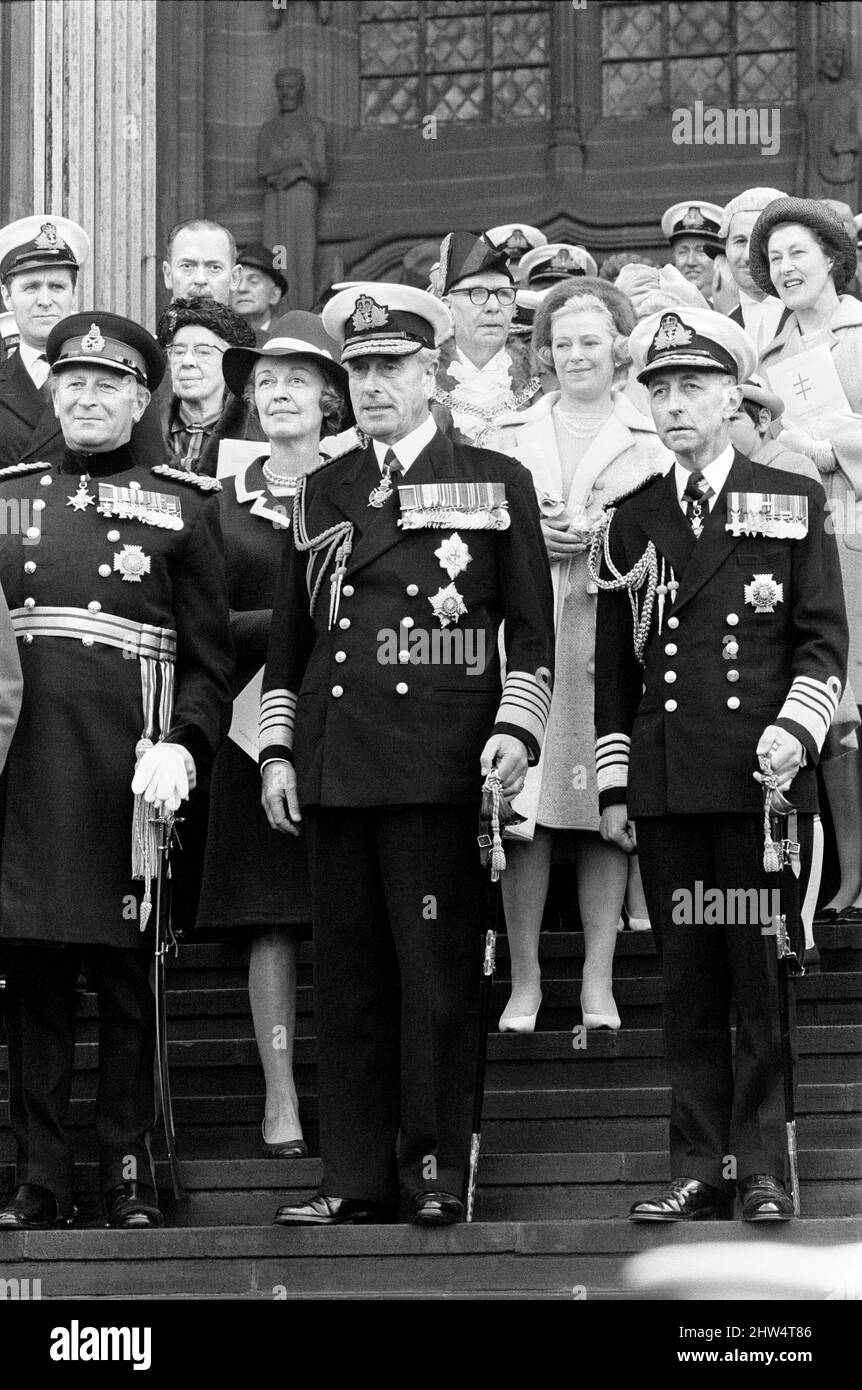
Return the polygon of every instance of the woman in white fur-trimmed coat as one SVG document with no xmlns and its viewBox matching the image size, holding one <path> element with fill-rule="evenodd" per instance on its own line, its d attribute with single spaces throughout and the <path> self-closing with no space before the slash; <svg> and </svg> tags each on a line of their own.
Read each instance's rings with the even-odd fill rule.
<svg viewBox="0 0 862 1390">
<path fill-rule="evenodd" d="M 593 679 L 596 591 L 586 572 L 590 532 L 601 522 L 605 505 L 639 487 L 649 475 L 666 471 L 673 458 L 660 442 L 651 420 L 639 413 L 623 392 L 630 360 L 627 339 L 636 322 L 630 300 L 607 282 L 590 277 L 562 282 L 551 290 L 537 310 L 532 347 L 538 363 L 555 371 L 561 389 L 545 396 L 521 416 L 507 422 L 494 444 L 531 470 L 539 501 L 554 585 L 556 630 L 556 677 L 550 717 L 540 764 L 531 771 L 514 807 L 528 818 L 521 831 L 533 839 L 511 843 L 509 866 L 502 880 L 512 968 L 512 994 L 499 1024 L 501 1031 L 533 1031 L 541 998 L 538 942 L 548 883 L 554 830 L 577 830 L 576 870 L 579 908 L 586 936 L 581 1006 L 586 1027 L 621 1027 L 612 992 L 613 953 L 629 868 L 627 856 L 600 838 L 594 751 Z"/>
</svg>

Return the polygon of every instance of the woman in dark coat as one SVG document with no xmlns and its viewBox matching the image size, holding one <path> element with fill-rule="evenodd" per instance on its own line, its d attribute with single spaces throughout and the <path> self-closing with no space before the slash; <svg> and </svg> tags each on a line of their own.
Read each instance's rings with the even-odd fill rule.
<svg viewBox="0 0 862 1390">
<path fill-rule="evenodd" d="M 233 347 L 222 358 L 224 377 L 235 397 L 250 401 L 272 449 L 225 481 L 220 501 L 233 636 L 236 650 L 236 696 L 244 689 L 265 664 L 273 595 L 290 522 L 297 478 L 318 465 L 320 436 L 340 431 L 348 411 L 346 373 L 337 360 L 337 351 L 316 315 L 295 310 L 278 320 L 278 335 L 259 348 Z M 293 1057 L 298 949 L 311 915 L 304 841 L 277 834 L 269 828 L 260 801 L 260 778 L 256 759 L 229 738 L 218 755 L 212 774 L 209 824 L 197 931 L 209 935 L 244 932 L 250 940 L 249 991 L 254 1026 L 266 1083 L 263 1139 L 265 1156 L 284 1157 L 305 1155 L 293 1075 Z"/>
</svg>

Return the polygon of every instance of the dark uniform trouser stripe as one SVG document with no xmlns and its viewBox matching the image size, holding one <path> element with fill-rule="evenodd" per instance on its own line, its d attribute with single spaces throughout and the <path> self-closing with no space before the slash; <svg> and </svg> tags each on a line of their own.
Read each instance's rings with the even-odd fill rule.
<svg viewBox="0 0 862 1390">
<path fill-rule="evenodd" d="M 674 893 L 685 888 L 694 898 L 698 881 L 705 895 L 712 887 L 721 889 L 725 901 L 728 888 L 765 890 L 768 895 L 778 886 L 779 875 L 764 873 L 762 816 L 735 814 L 642 818 L 636 822 L 639 856 L 647 904 L 660 952 L 664 985 L 663 1021 L 667 1068 L 672 1093 L 670 1127 L 671 1175 L 691 1177 L 720 1188 L 726 1185 L 726 1156 L 735 1157 L 737 1178 L 765 1172 L 786 1180 L 786 1150 L 782 1063 L 778 1017 L 776 939 L 761 932 L 761 924 L 712 925 L 673 923 Z M 795 943 L 801 952 L 801 923 L 792 921 L 804 889 L 813 839 L 813 816 L 800 814 L 797 821 L 804 870 L 798 882 L 788 870 L 781 874 L 782 909 L 786 908 Z M 736 1052 L 732 1060 L 730 1028 L 732 1000 L 736 1007 Z"/>
<path fill-rule="evenodd" d="M 397 1197 L 398 1179 L 408 1195 L 430 1187 L 460 1195 L 464 1183 L 471 1125 L 482 939 L 480 913 L 482 881 L 476 844 L 477 808 L 434 806 L 306 810 L 314 912 L 315 998 L 323 1192 L 388 1203 Z"/>
<path fill-rule="evenodd" d="M 83 948 L 88 961 L 99 1004 L 99 1072 L 95 1123 L 100 1162 L 100 1184 L 103 1191 L 131 1177 L 150 1184 L 152 1180 L 147 1134 L 154 1122 L 154 1008 L 150 978 L 151 953 L 96 945 L 9 946 L 9 1003 L 7 1016 L 10 1062 L 10 1120 L 17 1143 L 17 1183 L 31 1182 L 51 1189 L 63 1204 L 72 1197 L 73 1157 L 67 1125 L 74 1055 L 76 982 Z"/>
</svg>

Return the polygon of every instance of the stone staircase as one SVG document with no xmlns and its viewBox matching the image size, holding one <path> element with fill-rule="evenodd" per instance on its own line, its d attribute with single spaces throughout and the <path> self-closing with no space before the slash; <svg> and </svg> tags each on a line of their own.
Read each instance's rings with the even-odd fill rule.
<svg viewBox="0 0 862 1390">
<path fill-rule="evenodd" d="M 42 1279 L 42 1298 L 375 1298 L 626 1298 L 622 1269 L 628 1255 L 661 1243 L 763 1238 L 763 1228 L 715 1222 L 687 1228 L 637 1226 L 623 1219 L 636 1196 L 667 1179 L 666 1120 L 669 1099 L 663 1071 L 660 980 L 650 934 L 624 934 L 618 941 L 615 994 L 625 1024 L 619 1034 L 574 1032 L 583 947 L 580 931 L 543 934 L 544 999 L 539 1032 L 529 1036 L 491 1034 L 477 1214 L 475 1224 L 428 1232 L 408 1225 L 290 1231 L 271 1225 L 276 1205 L 316 1188 L 318 1160 L 269 1161 L 259 1158 L 262 1081 L 250 1020 L 241 952 L 219 945 L 184 945 L 169 974 L 172 1084 L 187 1201 L 173 1202 L 164 1161 L 158 1165 L 168 1226 L 163 1231 L 116 1233 L 101 1228 L 91 1128 L 96 1058 L 94 998 L 81 999 L 72 1123 L 80 1129 L 77 1173 L 83 1226 L 65 1232 L 0 1233 L 0 1277 Z M 818 933 L 824 969 L 797 984 L 800 1058 L 798 1124 L 804 1219 L 781 1228 L 768 1227 L 769 1239 L 822 1245 L 862 1239 L 862 928 L 837 926 Z M 306 1136 L 313 1153 L 317 1143 L 310 948 L 302 948 L 296 1073 Z M 8 1125 L 5 1048 L 0 1051 L 0 1191 L 11 1188 L 13 1147 Z M 496 1019 L 508 994 L 506 945 L 502 939 L 492 1018 Z"/>
</svg>

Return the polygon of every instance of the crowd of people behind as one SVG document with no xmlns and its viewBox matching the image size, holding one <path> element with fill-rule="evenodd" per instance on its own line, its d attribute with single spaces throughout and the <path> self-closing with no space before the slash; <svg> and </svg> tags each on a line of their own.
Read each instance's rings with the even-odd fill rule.
<svg viewBox="0 0 862 1390">
<path fill-rule="evenodd" d="M 609 255 L 600 266 L 585 246 L 550 242 L 538 228 L 518 222 L 417 245 L 405 258 L 400 282 L 334 284 L 319 305 L 279 312 L 288 285 L 273 248 L 237 245 L 225 226 L 194 218 L 171 231 L 163 268 L 169 299 L 150 347 L 124 319 L 76 311 L 76 277 L 90 250 L 86 231 L 62 216 L 28 217 L 0 231 L 0 280 L 7 317 L 5 359 L 0 365 L 0 482 L 32 469 L 37 507 L 51 468 L 76 475 L 82 512 L 99 450 L 65 424 L 59 396 L 82 362 L 132 376 L 141 392 L 125 446 L 171 481 L 196 479 L 194 505 L 218 509 L 235 666 L 230 695 L 260 699 L 260 769 L 240 740 L 223 737 L 230 715 L 223 695 L 210 757 L 162 722 L 162 745 L 177 748 L 178 780 L 137 767 L 136 794 L 170 811 L 189 795 L 176 893 L 185 933 L 247 941 L 251 1011 L 265 1080 L 262 1152 L 278 1159 L 307 1154 L 293 1073 L 298 950 L 315 920 L 316 980 L 324 1176 L 316 1202 L 280 1212 L 282 1224 L 327 1224 L 391 1208 L 396 1132 L 402 1133 L 398 1174 L 420 1225 L 458 1220 L 470 1102 L 474 954 L 458 931 L 478 906 L 468 869 L 458 878 L 453 819 L 356 827 L 356 808 L 457 809 L 459 837 L 474 855 L 480 764 L 466 767 L 467 789 L 433 791 L 436 768 L 464 761 L 458 740 L 476 720 L 484 774 L 494 762 L 519 820 L 507 832 L 503 888 L 512 988 L 499 1031 L 533 1032 L 541 1011 L 540 936 L 553 858 L 567 863 L 586 940 L 579 1015 L 587 1030 L 623 1026 L 612 990 L 617 933 L 652 929 L 636 843 L 628 829 L 609 829 L 607 792 L 618 784 L 595 753 L 596 608 L 603 581 L 595 560 L 609 510 L 674 469 L 674 427 L 659 429 L 651 411 L 650 357 L 702 339 L 701 366 L 746 368 L 725 418 L 734 450 L 755 462 L 823 488 L 834 524 L 851 640 L 846 683 L 822 747 L 821 779 L 831 811 L 830 896 L 817 911 L 825 840 L 818 818 L 805 856 L 802 901 L 806 964 L 817 963 L 816 921 L 862 921 L 862 807 L 855 692 L 862 690 L 862 544 L 855 523 L 862 486 L 862 301 L 853 210 L 752 187 L 720 207 L 696 198 L 672 206 L 662 218 L 667 256 Z M 426 451 L 449 485 L 433 596 L 420 558 L 405 560 L 394 608 L 382 590 L 368 599 L 371 627 L 398 633 L 393 679 L 378 689 L 382 657 L 351 648 L 359 602 L 357 569 L 409 538 L 411 522 L 385 533 L 390 496 L 410 492 L 421 512 Z M 25 1010 L 36 1011 L 34 984 L 16 994 L 14 952 L 9 948 L 12 1102 L 21 1184 L 33 1190 L 0 1213 L 0 1226 L 47 1225 L 69 1216 L 71 1180 L 34 1155 L 34 1091 L 15 1109 L 16 1088 L 28 1090 Z M 442 630 L 486 605 L 501 647 L 441 705 L 415 709 L 417 594 Z M 782 363 L 825 346 L 830 428 L 817 428 L 774 386 Z M 432 892 L 439 907 L 460 886 L 463 899 L 435 945 L 417 946 L 399 905 L 409 879 Z M 147 1177 L 131 1184 L 102 1161 L 108 1217 L 115 1225 L 157 1224 L 161 1217 Z M 371 796 L 354 772 L 389 742 L 408 763 L 429 748 L 425 796 L 397 779 Z M 338 673 L 327 711 L 311 724 L 309 682 L 324 623 Z M 357 1038 L 376 1009 L 375 1091 L 370 1101 Z M 501 455 L 529 470 L 531 498 L 521 498 L 522 473 L 504 473 L 512 526 L 498 520 Z M 108 968 L 91 960 L 111 936 L 47 938 L 84 945 L 84 969 L 100 981 Z M 131 584 L 153 582 L 126 544 L 112 566 Z M 9 599 L 18 643 L 34 641 L 18 615 L 47 601 Z M 468 469 L 484 522 L 473 529 L 462 491 Z M 0 882 L 10 944 L 39 932 L 19 928 Z M 726 636 L 727 681 L 737 680 L 735 631 Z M 3 856 L 14 869 L 8 803 Z M 387 919 L 371 942 L 361 919 Z M 23 699 L 41 673 L 25 663 Z M 343 493 L 326 480 L 344 459 Z M 193 630 L 201 598 L 194 595 L 185 621 Z M 662 578 L 658 606 L 677 594 Z M 35 545 L 25 573 L 44 564 Z M 408 859 L 405 837 L 427 856 Z M 427 1155 L 440 1157 L 430 1182 Z"/>
</svg>

